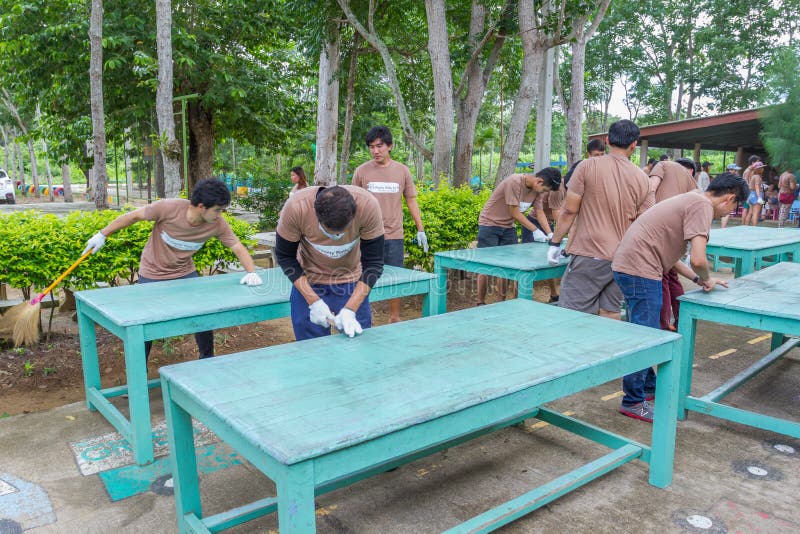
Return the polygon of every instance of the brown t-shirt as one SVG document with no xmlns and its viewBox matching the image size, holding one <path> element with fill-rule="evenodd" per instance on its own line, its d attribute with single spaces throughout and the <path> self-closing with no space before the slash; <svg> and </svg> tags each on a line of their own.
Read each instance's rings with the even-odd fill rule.
<svg viewBox="0 0 800 534">
<path fill-rule="evenodd" d="M 155 223 L 150 237 L 142 251 L 139 270 L 142 276 L 158 280 L 167 280 L 182 277 L 196 270 L 192 257 L 197 252 L 209 238 L 216 237 L 226 246 L 230 248 L 239 243 L 239 239 L 235 236 L 226 220 L 221 216 L 212 223 L 204 222 L 197 226 L 190 225 L 187 219 L 187 212 L 191 203 L 185 199 L 163 199 L 145 207 L 143 211 L 144 218 Z"/>
<path fill-rule="evenodd" d="M 656 164 L 650 174 L 650 177 L 656 177 L 660 179 L 660 183 L 655 191 L 655 200 L 657 203 L 680 194 L 686 193 L 697 189 L 697 183 L 686 168 L 680 164 L 672 161 L 663 161 Z"/>
<path fill-rule="evenodd" d="M 362 269 L 361 265 L 360 240 L 376 239 L 384 234 L 380 208 L 375 197 L 360 187 L 349 185 L 342 185 L 355 199 L 356 211 L 353 221 L 345 228 L 343 237 L 338 240 L 331 239 L 322 232 L 314 208 L 314 203 L 321 186 L 311 186 L 298 191 L 285 204 L 276 232 L 283 238 L 291 242 L 299 242 L 298 256 L 300 264 L 310 283 L 327 285 L 353 282 L 360 279 Z"/>
<path fill-rule="evenodd" d="M 532 206 L 536 209 L 542 209 L 543 198 L 547 193 L 538 193 L 525 185 L 525 174 L 512 174 L 496 186 L 490 198 L 484 206 L 479 216 L 479 225 L 509 228 L 514 227 L 515 219 L 509 214 L 508 205 L 518 206 L 522 214 Z"/>
<path fill-rule="evenodd" d="M 563 207 L 565 200 L 567 191 L 563 180 L 558 190 L 549 192 L 544 195 L 543 207 L 546 209 L 555 210 L 559 210 Z"/>
<path fill-rule="evenodd" d="M 646 174 L 629 160 L 616 154 L 608 154 L 603 156 L 589 158 L 579 163 L 572 176 L 567 190 L 582 197 L 580 208 L 569 234 L 569 241 L 566 249 L 568 253 L 583 256 L 611 260 L 617 247 L 625 232 L 638 215 L 652 205 L 652 197 L 649 193 L 649 182 Z"/>
<path fill-rule="evenodd" d="M 372 159 L 359 166 L 354 172 L 352 184 L 363 188 L 371 192 L 377 199 L 382 213 L 385 235 L 385 239 L 403 239 L 403 211 L 402 198 L 411 199 L 418 195 L 408 167 L 392 159 L 387 166 L 381 166 Z"/>
<path fill-rule="evenodd" d="M 612 264 L 612 270 L 623 273 L 655 280 L 659 280 L 686 252 L 686 242 L 697 236 L 708 237 L 713 217 L 713 207 L 711 201 L 702 193 L 696 190 L 670 198 L 657 204 L 637 219 L 629 228 L 616 251 Z"/>
</svg>

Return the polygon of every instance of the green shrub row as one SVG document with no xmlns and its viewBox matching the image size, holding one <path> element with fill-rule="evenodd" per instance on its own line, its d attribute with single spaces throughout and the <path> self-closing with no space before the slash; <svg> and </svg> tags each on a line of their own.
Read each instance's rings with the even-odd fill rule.
<svg viewBox="0 0 800 534">
<path fill-rule="evenodd" d="M 0 214 L 0 282 L 21 290 L 27 299 L 32 289 L 39 291 L 46 287 L 79 258 L 89 238 L 121 213 L 117 211 L 108 210 L 99 212 L 73 212 L 63 218 L 34 211 Z M 134 281 L 138 269 L 140 255 L 150 235 L 153 223 L 144 221 L 114 233 L 99 252 L 90 256 L 62 282 L 62 286 L 77 290 L 95 287 L 100 281 L 116 286 L 120 280 Z M 217 239 L 210 239 L 194 256 L 194 262 L 199 272 L 208 274 L 237 260 L 234 254 Z M 251 225 L 224 214 L 233 231 L 246 247 L 252 248 L 256 242 L 247 238 L 255 232 Z"/>
<path fill-rule="evenodd" d="M 482 208 L 493 192 L 487 188 L 474 192 L 467 184 L 456 189 L 442 184 L 437 190 L 419 190 L 417 198 L 423 223 L 429 243 L 429 252 L 425 253 L 421 247 L 415 243 L 417 230 L 406 206 L 404 206 L 404 241 L 406 256 L 406 266 L 411 267 L 418 266 L 428 271 L 433 270 L 433 252 L 468 248 L 477 238 L 478 224 L 478 217 Z"/>
</svg>

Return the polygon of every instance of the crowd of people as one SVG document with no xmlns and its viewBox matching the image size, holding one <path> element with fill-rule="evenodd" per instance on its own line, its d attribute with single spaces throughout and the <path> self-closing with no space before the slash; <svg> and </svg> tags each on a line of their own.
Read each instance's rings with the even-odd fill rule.
<svg viewBox="0 0 800 534">
<path fill-rule="evenodd" d="M 705 253 L 713 218 L 725 218 L 742 202 L 744 224 L 757 224 L 763 207 L 774 197 L 780 225 L 785 221 L 797 189 L 796 177 L 787 170 L 779 176 L 773 195 L 762 187 L 765 164 L 754 156 L 741 177 L 735 163 L 712 178 L 710 162 L 698 164 L 687 158 L 651 160 L 642 169 L 630 161 L 639 140 L 639 129 L 632 121 L 622 120 L 611 124 L 605 141 L 593 140 L 587 146 L 586 159 L 574 164 L 564 176 L 554 166 L 511 175 L 499 183 L 479 214 L 477 238 L 478 248 L 517 244 L 517 225 L 522 227 L 522 241 L 548 243 L 547 261 L 556 266 L 565 256 L 570 257 L 561 282 L 551 281 L 550 301 L 562 307 L 619 320 L 624 299 L 629 322 L 673 331 L 677 326 L 682 275 L 707 291 L 725 283 L 713 277 Z M 364 140 L 372 158 L 355 169 L 352 184 L 331 186 L 309 185 L 302 167 L 291 168 L 292 191 L 281 212 L 276 232 L 275 254 L 280 267 L 292 284 L 290 303 L 292 325 L 297 341 L 331 334 L 331 327 L 353 338 L 372 325 L 369 293 L 387 265 L 404 265 L 403 200 L 417 229 L 415 242 L 427 252 L 428 241 L 409 168 L 391 158 L 392 132 L 380 125 L 369 131 Z M 197 184 L 189 200 L 166 199 L 118 217 L 89 240 L 85 251 L 98 251 L 111 233 L 142 220 L 155 221 L 153 232 L 142 254 L 139 284 L 197 276 L 191 257 L 209 237 L 217 237 L 234 252 L 247 272 L 240 283 L 254 286 L 261 283 L 251 258 L 220 214 L 230 203 L 230 193 L 221 181 L 205 180 Z M 620 414 L 652 423 L 656 376 L 651 368 L 624 377 Z M 213 332 L 196 335 L 201 357 L 213 356 Z M 478 277 L 476 305 L 484 305 L 488 286 L 487 276 Z M 400 321 L 399 301 L 389 302 L 389 322 Z M 506 281 L 500 281 L 499 299 L 513 294 Z"/>
</svg>

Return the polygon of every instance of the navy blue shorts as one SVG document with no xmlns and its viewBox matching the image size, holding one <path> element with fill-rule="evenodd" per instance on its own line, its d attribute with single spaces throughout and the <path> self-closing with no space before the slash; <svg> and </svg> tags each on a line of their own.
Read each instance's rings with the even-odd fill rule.
<svg viewBox="0 0 800 534">
<path fill-rule="evenodd" d="M 291 319 L 294 332 L 297 341 L 330 335 L 330 327 L 323 327 L 311 322 L 309 316 L 309 306 L 305 299 L 296 288 L 292 287 L 290 298 Z M 341 284 L 328 285 L 320 284 L 312 284 L 312 288 L 315 292 L 328 306 L 334 315 L 338 314 L 348 301 L 357 282 Z M 356 312 L 356 318 L 363 329 L 371 328 L 371 312 L 368 295 Z"/>
<path fill-rule="evenodd" d="M 484 225 L 479 225 L 477 244 L 477 248 L 482 248 L 505 245 L 518 244 L 518 239 L 515 227 L 508 228 Z"/>
<path fill-rule="evenodd" d="M 385 239 L 384 244 L 384 264 L 399 267 L 404 267 L 404 239 Z"/>
</svg>

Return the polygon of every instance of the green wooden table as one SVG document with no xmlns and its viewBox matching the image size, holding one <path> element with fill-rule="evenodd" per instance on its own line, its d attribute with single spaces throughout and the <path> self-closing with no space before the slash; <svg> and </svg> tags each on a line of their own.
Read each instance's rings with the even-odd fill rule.
<svg viewBox="0 0 800 534">
<path fill-rule="evenodd" d="M 800 336 L 800 286 L 797 282 L 800 278 L 800 263 L 781 263 L 732 281 L 729 289 L 720 288 L 708 293 L 699 290 L 688 293 L 680 297 L 681 303 L 678 331 L 684 338 L 683 347 L 680 397 L 678 406 L 680 419 L 686 418 L 686 410 L 691 410 L 743 424 L 800 438 L 800 423 L 781 419 L 733 407 L 720 402 L 723 398 L 773 363 L 798 344 L 799 338 L 786 338 L 785 334 Z M 691 384 L 697 320 L 702 320 L 772 332 L 771 352 L 760 360 L 711 392 L 700 397 L 691 396 Z"/>
<path fill-rule="evenodd" d="M 148 388 L 158 387 L 159 379 L 147 381 L 144 345 L 146 341 L 290 316 L 289 297 L 292 285 L 279 268 L 258 271 L 264 282 L 261 286 L 248 287 L 239 284 L 241 273 L 202 277 L 191 279 L 81 291 L 75 294 L 77 309 L 86 397 L 89 409 L 100 411 L 132 446 L 136 462 L 141 465 L 152 462 L 153 456 Z M 435 314 L 437 303 L 431 296 L 435 278 L 433 274 L 385 265 L 384 272 L 369 297 L 373 301 L 423 294 L 423 315 Z M 127 385 L 102 389 L 94 325 L 101 326 L 122 340 L 124 345 Z M 125 417 L 108 399 L 125 393 L 129 395 L 130 421 Z"/>
<path fill-rule="evenodd" d="M 314 497 L 534 416 L 613 449 L 604 456 L 486 512 L 455 528 L 455 532 L 488 531 L 510 522 L 635 458 L 649 463 L 649 483 L 666 488 L 672 481 L 679 367 L 672 360 L 680 356 L 680 338 L 677 334 L 524 300 L 515 300 L 374 328 L 357 337 L 334 336 L 254 350 L 223 358 L 194 361 L 160 368 L 180 532 L 215 532 L 277 510 L 281 534 L 315 531 Z M 658 365 L 658 395 L 651 448 L 547 408 L 542 405 L 652 365 Z M 270 497 L 209 517 L 203 518 L 191 419 L 198 419 L 277 484 L 277 497 Z M 581 332 L 573 340 L 541 332 Z M 525 319 L 536 322 L 536 328 L 520 328 Z M 609 407 L 608 418 L 620 417 Z"/>
<path fill-rule="evenodd" d="M 735 277 L 739 277 L 761 269 L 765 262 L 764 258 L 771 256 L 779 258 L 775 261 L 787 260 L 789 253 L 792 257 L 792 261 L 800 262 L 800 230 L 793 228 L 777 228 L 762 226 L 738 226 L 711 230 L 707 247 L 707 254 L 714 257 L 714 271 L 721 265 L 720 257 L 730 257 L 734 259 L 733 268 Z"/>
<path fill-rule="evenodd" d="M 562 258 L 559 265 L 555 266 L 550 265 L 547 260 L 547 252 L 549 247 L 548 243 L 527 243 L 520 244 L 482 248 L 476 248 L 439 252 L 434 254 L 434 272 L 437 276 L 436 295 L 439 302 L 438 309 L 443 313 L 446 309 L 447 283 L 447 270 L 452 269 L 498 277 L 516 281 L 518 285 L 518 298 L 532 299 L 534 281 L 562 277 L 569 258 Z"/>
</svg>

